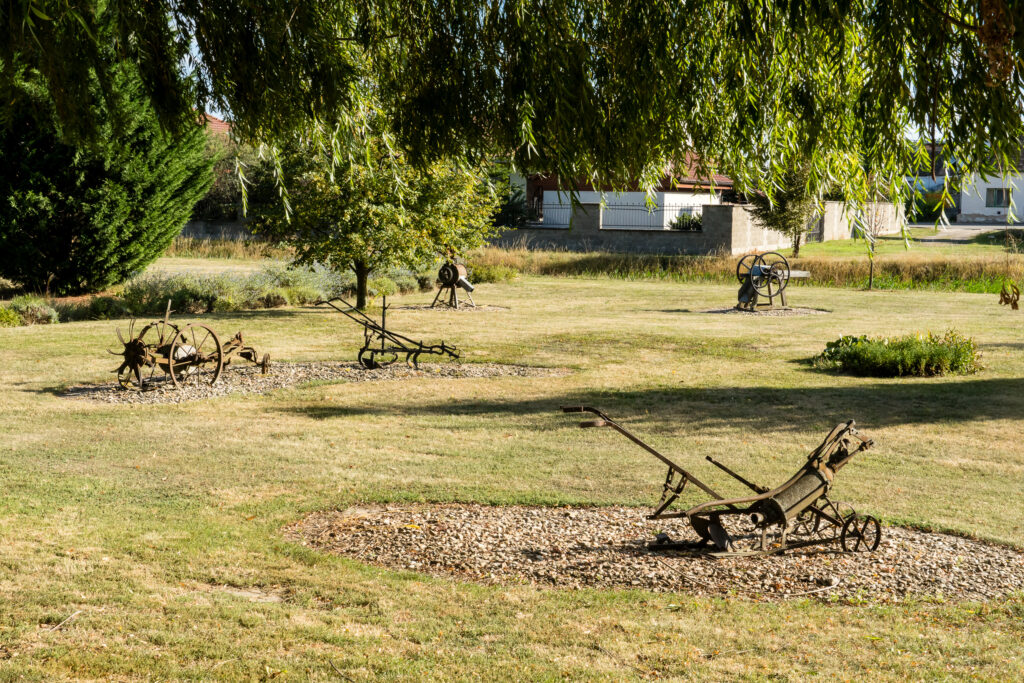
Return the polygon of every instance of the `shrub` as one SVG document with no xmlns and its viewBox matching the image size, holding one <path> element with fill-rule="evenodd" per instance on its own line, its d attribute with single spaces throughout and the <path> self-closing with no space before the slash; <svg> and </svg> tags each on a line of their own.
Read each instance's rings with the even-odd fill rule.
<svg viewBox="0 0 1024 683">
<path fill-rule="evenodd" d="M 124 318 L 132 316 L 132 312 L 124 300 L 120 298 L 112 296 L 100 296 L 94 298 L 89 302 L 87 310 L 89 319 L 102 320 Z"/>
<path fill-rule="evenodd" d="M 53 324 L 59 321 L 58 313 L 50 304 L 40 297 L 28 295 L 24 295 L 13 298 L 9 307 L 19 316 L 22 325 Z"/>
<path fill-rule="evenodd" d="M 484 283 L 492 283 L 509 281 L 520 275 L 517 270 L 509 266 L 498 264 L 475 264 L 470 266 L 470 281 L 475 284 Z"/>
<path fill-rule="evenodd" d="M 821 369 L 836 370 L 859 376 L 884 377 L 919 376 L 934 376 L 948 374 L 970 374 L 981 370 L 980 355 L 973 340 L 953 331 L 948 331 L 943 335 L 927 334 L 888 338 L 882 337 L 877 338 L 845 336 L 827 344 L 824 352 L 814 359 L 814 365 Z"/>
<path fill-rule="evenodd" d="M 702 230 L 702 216 L 689 213 L 682 213 L 672 220 L 669 225 L 669 229 L 679 231 L 689 231 L 696 232 Z"/>
<path fill-rule="evenodd" d="M 0 327 L 12 327 L 21 325 L 21 318 L 15 311 L 5 306 L 0 306 Z"/>
</svg>

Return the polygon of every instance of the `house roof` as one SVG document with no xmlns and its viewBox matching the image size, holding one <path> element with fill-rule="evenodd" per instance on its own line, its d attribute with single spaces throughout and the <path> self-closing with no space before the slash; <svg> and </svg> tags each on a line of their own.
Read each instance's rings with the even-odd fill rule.
<svg viewBox="0 0 1024 683">
<path fill-rule="evenodd" d="M 207 113 L 202 115 L 207 130 L 212 133 L 226 137 L 230 137 L 231 129 L 231 125 L 227 122 L 211 114 Z"/>
<path fill-rule="evenodd" d="M 714 174 L 709 177 L 703 177 L 698 174 L 696 154 L 688 153 L 684 162 L 685 166 L 677 176 L 673 177 L 675 168 L 671 167 L 655 189 L 657 191 L 684 191 L 707 190 L 713 187 L 717 189 L 733 189 L 734 183 L 730 177 L 720 174 Z M 567 183 L 562 183 L 557 176 L 546 176 L 539 174 L 529 176 L 530 186 L 553 191 L 570 189 Z M 610 192 L 616 189 L 637 191 L 641 189 L 638 183 L 634 182 L 623 188 L 614 188 L 609 185 L 601 187 L 602 191 Z M 592 184 L 580 182 L 573 183 L 575 191 L 591 191 L 596 189 Z"/>
</svg>

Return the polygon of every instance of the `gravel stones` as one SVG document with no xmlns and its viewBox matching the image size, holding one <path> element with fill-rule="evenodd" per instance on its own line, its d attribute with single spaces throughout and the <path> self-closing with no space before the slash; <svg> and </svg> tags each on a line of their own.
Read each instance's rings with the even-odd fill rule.
<svg viewBox="0 0 1024 683">
<path fill-rule="evenodd" d="M 1024 553 L 1014 549 L 950 535 L 884 526 L 881 547 L 873 553 L 837 553 L 838 545 L 790 551 L 786 554 L 748 558 L 717 559 L 693 553 L 652 552 L 645 547 L 658 531 L 668 531 L 676 541 L 693 536 L 685 524 L 646 521 L 643 511 L 633 508 L 555 508 L 461 504 L 394 504 L 353 507 L 342 511 L 316 512 L 286 529 L 286 536 L 311 548 L 343 555 L 390 569 L 414 571 L 493 584 L 519 583 L 562 588 L 632 588 L 764 601 L 807 597 L 856 603 L 892 603 L 915 597 L 942 600 L 983 600 L 1001 597 L 1024 586 Z"/>
<path fill-rule="evenodd" d="M 69 388 L 61 395 L 68 398 L 114 404 L 173 404 L 234 394 L 261 394 L 277 389 L 315 381 L 338 381 L 357 382 L 405 380 L 421 378 L 440 378 L 449 379 L 503 377 L 537 377 L 569 374 L 567 369 L 534 367 L 489 363 L 421 363 L 418 370 L 400 363 L 369 371 L 355 362 L 308 362 L 288 363 L 274 362 L 265 376 L 255 365 L 234 365 L 226 368 L 215 385 L 186 385 L 176 390 L 170 380 L 154 382 L 153 389 L 141 392 L 122 389 L 116 382 L 99 385 L 82 385 Z"/>
<path fill-rule="evenodd" d="M 807 308 L 790 308 L 792 307 L 759 309 L 753 311 L 731 307 L 733 308 L 715 309 L 704 310 L 703 313 L 712 314 L 731 314 L 753 316 L 778 317 L 787 317 L 809 315 L 818 315 L 831 313 L 831 311 L 821 309 Z"/>
</svg>

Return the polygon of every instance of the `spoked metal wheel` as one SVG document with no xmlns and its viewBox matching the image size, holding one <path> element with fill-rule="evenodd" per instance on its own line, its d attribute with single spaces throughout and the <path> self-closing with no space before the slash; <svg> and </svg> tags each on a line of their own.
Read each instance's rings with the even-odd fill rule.
<svg viewBox="0 0 1024 683">
<path fill-rule="evenodd" d="M 855 515 L 846 520 L 841 533 L 841 546 L 845 552 L 870 552 L 876 550 L 880 544 L 881 534 L 880 522 L 872 516 Z"/>
<path fill-rule="evenodd" d="M 178 334 L 178 328 L 161 320 L 146 325 L 137 336 L 125 341 L 118 329 L 117 333 L 124 346 L 123 353 L 125 360 L 117 370 L 119 384 L 125 389 L 134 390 L 143 390 L 151 387 L 155 380 L 166 378 L 166 368 L 157 363 L 157 356 L 166 350 L 172 338 Z M 134 333 L 130 327 L 129 336 Z"/>
<path fill-rule="evenodd" d="M 372 370 L 384 367 L 396 362 L 398 357 L 396 353 L 372 349 L 361 349 L 357 358 L 359 362 L 364 368 Z"/>
<path fill-rule="evenodd" d="M 212 385 L 217 381 L 223 368 L 222 344 L 212 329 L 204 325 L 188 325 L 174 337 L 167 358 L 169 372 L 176 388 L 187 382 Z"/>
<path fill-rule="evenodd" d="M 816 534 L 819 530 L 821 522 L 821 518 L 814 512 L 810 509 L 806 509 L 793 520 L 789 534 L 793 536 L 804 538 L 810 537 Z"/>
<path fill-rule="evenodd" d="M 779 295 L 789 283 L 790 269 L 787 259 L 777 252 L 768 252 L 759 256 L 754 265 L 759 272 L 759 277 L 755 277 L 752 281 L 759 294 L 763 296 L 774 297 Z"/>
<path fill-rule="evenodd" d="M 738 282 L 743 283 L 749 275 L 751 270 L 759 258 L 757 254 L 747 254 L 739 260 L 736 271 Z"/>
</svg>

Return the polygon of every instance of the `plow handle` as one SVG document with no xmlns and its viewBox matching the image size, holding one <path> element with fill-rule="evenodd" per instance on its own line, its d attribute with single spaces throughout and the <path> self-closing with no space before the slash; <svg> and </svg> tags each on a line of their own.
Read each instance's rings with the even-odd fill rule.
<svg viewBox="0 0 1024 683">
<path fill-rule="evenodd" d="M 621 426 L 600 410 L 587 406 L 564 406 L 560 409 L 566 413 L 590 412 L 601 419 L 592 423 L 585 423 L 580 426 L 593 427 L 610 427 L 617 431 L 631 441 L 645 450 L 709 495 L 717 499 L 723 498 L 722 496 L 675 463 L 667 457 Z"/>
<path fill-rule="evenodd" d="M 706 460 L 710 462 L 755 492 L 760 494 L 768 491 L 769 489 L 755 484 L 744 478 L 723 464 L 715 460 L 710 456 L 706 456 Z"/>
</svg>

